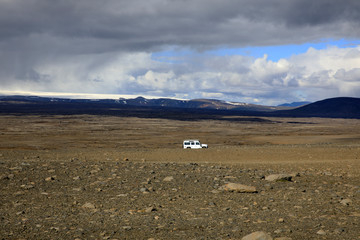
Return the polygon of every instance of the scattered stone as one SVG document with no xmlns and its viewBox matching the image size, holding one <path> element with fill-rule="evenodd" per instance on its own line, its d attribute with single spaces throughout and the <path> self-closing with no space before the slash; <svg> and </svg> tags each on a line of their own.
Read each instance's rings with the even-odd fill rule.
<svg viewBox="0 0 360 240">
<path fill-rule="evenodd" d="M 24 212 L 26 211 L 20 211 L 15 214 L 18 215 L 18 216 L 26 213 Z"/>
<path fill-rule="evenodd" d="M 22 169 L 22 167 L 17 167 L 19 166 L 15 167 L 9 168 L 10 171 L 21 171 Z"/>
<path fill-rule="evenodd" d="M 119 194 L 116 196 L 121 197 L 127 197 L 128 196 L 127 192 L 126 194 Z"/>
<path fill-rule="evenodd" d="M 257 193 L 257 191 L 255 187 L 251 186 L 247 186 L 242 184 L 236 183 L 226 183 L 222 188 L 226 191 L 232 192 L 245 193 Z"/>
<path fill-rule="evenodd" d="M 72 178 L 74 179 L 72 180 L 80 180 L 80 176 L 76 176 Z"/>
<path fill-rule="evenodd" d="M 32 184 L 28 184 L 26 185 L 21 185 L 22 188 L 28 190 L 34 188 L 34 185 Z"/>
<path fill-rule="evenodd" d="M 225 176 L 224 179 L 236 179 L 236 177 L 232 176 Z"/>
<path fill-rule="evenodd" d="M 96 208 L 94 204 L 88 202 L 84 204 L 83 203 L 82 208 L 91 209 L 95 209 Z"/>
<path fill-rule="evenodd" d="M 351 204 L 352 202 L 352 200 L 350 199 L 342 199 L 344 200 L 340 201 L 340 205 L 341 204 L 345 206 L 347 206 Z"/>
<path fill-rule="evenodd" d="M 149 193 L 149 190 L 147 188 L 143 187 L 144 188 L 140 188 L 140 192 L 145 193 Z"/>
<path fill-rule="evenodd" d="M 52 227 L 49 229 L 57 232 L 61 229 L 58 227 Z"/>
<path fill-rule="evenodd" d="M 123 161 L 129 161 L 129 159 L 128 158 L 124 158 Z"/>
<path fill-rule="evenodd" d="M 330 165 L 333 176 L 316 175 L 320 167 L 309 168 L 300 166 L 297 170 L 294 166 L 260 165 L 247 170 L 245 166 L 212 165 L 208 163 L 190 165 L 186 163 L 165 163 L 132 161 L 126 162 L 109 160 L 101 157 L 104 151 L 100 149 L 97 161 L 88 160 L 83 155 L 80 162 L 69 163 L 68 156 L 59 159 L 66 159 L 52 162 L 31 160 L 30 166 L 9 160 L 0 161 L 0 186 L 4 204 L 0 208 L 4 213 L 0 220 L 3 224 L 0 230 L 6 238 L 17 239 L 36 237 L 40 239 L 52 238 L 75 239 L 146 239 L 150 238 L 187 239 L 240 239 L 267 239 L 282 240 L 301 239 L 355 239 L 358 235 L 360 212 L 357 201 L 360 190 L 359 180 L 356 175 L 351 178 Z M 299 183 L 281 183 L 259 180 L 258 176 L 266 176 L 280 172 L 291 173 L 295 171 L 301 172 L 301 178 L 293 177 Z M 265 238 L 260 237 L 256 234 L 245 236 L 250 233 L 261 230 L 265 231 Z M 22 171 L 8 169 L 21 165 Z M 141 159 L 142 151 L 133 159 Z M 166 156 L 159 156 L 159 160 L 166 161 Z M 235 192 L 255 192 L 259 194 Z M 93 175 L 89 173 L 94 170 Z M 98 229 L 100 223 L 102 227 Z"/>
<path fill-rule="evenodd" d="M 132 229 L 132 227 L 130 226 L 124 226 L 122 227 L 124 230 L 128 230 L 127 231 Z"/>
<path fill-rule="evenodd" d="M 334 230 L 334 233 L 339 234 L 343 233 L 344 231 L 345 233 L 345 229 L 343 228 L 338 228 Z"/>
<path fill-rule="evenodd" d="M 51 181 L 55 180 L 55 177 L 57 176 L 53 176 L 45 178 L 45 181 Z"/>
<path fill-rule="evenodd" d="M 18 191 L 13 194 L 15 196 L 20 196 L 25 194 L 25 192 L 23 191 Z"/>
<path fill-rule="evenodd" d="M 147 180 L 141 183 L 146 185 L 148 184 L 152 184 L 150 183 L 152 182 L 150 178 L 147 178 L 149 179 L 145 179 Z"/>
<path fill-rule="evenodd" d="M 273 240 L 273 238 L 271 236 L 266 233 L 262 231 L 257 231 L 243 237 L 242 240 Z"/>
<path fill-rule="evenodd" d="M 274 182 L 281 181 L 291 181 L 292 179 L 292 175 L 286 174 L 272 174 L 270 175 L 265 177 L 265 180 Z"/>
<path fill-rule="evenodd" d="M 149 207 L 145 209 L 145 212 L 148 213 L 152 212 L 157 211 L 157 209 L 153 207 Z"/>
<path fill-rule="evenodd" d="M 165 182 L 169 182 L 175 179 L 174 178 L 173 176 L 168 176 L 164 178 L 163 181 Z"/>
</svg>

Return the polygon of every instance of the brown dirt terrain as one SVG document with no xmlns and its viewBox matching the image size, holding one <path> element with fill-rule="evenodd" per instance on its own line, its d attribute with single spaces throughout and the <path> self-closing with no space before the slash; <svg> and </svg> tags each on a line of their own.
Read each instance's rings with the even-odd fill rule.
<svg viewBox="0 0 360 240">
<path fill-rule="evenodd" d="M 253 231 L 265 231 L 274 238 L 301 239 L 360 239 L 360 120 L 350 119 L 328 119 L 244 118 L 242 122 L 235 119 L 192 121 L 186 121 L 82 115 L 64 116 L 18 116 L 2 115 L 0 121 L 0 239 L 240 239 Z M 236 183 L 256 187 L 257 193 L 242 193 L 225 191 L 223 186 L 227 183 Z M 192 150 L 182 149 L 183 139 L 198 139 L 209 145 L 209 149 Z M 265 180 L 266 175 L 284 173 L 292 177 L 291 181 L 274 182 Z"/>
</svg>

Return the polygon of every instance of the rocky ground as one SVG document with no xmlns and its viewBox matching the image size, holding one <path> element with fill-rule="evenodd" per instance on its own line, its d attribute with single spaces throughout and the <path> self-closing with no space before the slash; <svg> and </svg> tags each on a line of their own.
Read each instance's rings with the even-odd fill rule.
<svg viewBox="0 0 360 240">
<path fill-rule="evenodd" d="M 311 144 L 299 144 L 219 145 L 209 149 L 187 150 L 175 148 L 142 148 L 118 149 L 99 147 L 83 147 L 93 140 L 81 134 L 81 146 L 60 136 L 57 140 L 50 141 L 48 127 L 43 130 L 44 141 L 36 140 L 36 149 L 31 144 L 33 130 L 16 131 L 21 127 L 7 122 L 3 124 L 0 160 L 0 239 L 241 239 L 253 232 L 262 231 L 274 239 L 360 239 L 360 146 L 352 134 L 350 140 L 344 142 L 345 135 L 338 135 L 337 141 L 327 141 L 334 138 L 332 133 L 325 144 L 313 139 Z M 55 148 L 60 138 L 63 144 Z M 224 131 L 230 131 L 227 124 Z"/>
</svg>

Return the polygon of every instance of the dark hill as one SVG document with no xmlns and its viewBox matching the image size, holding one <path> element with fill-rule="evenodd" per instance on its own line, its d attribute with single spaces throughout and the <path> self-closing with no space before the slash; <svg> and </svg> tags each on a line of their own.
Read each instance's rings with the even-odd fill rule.
<svg viewBox="0 0 360 240">
<path fill-rule="evenodd" d="M 314 117 L 337 118 L 360 118 L 360 98 L 340 97 L 336 98 L 327 99 L 315 102 L 295 109 L 289 110 L 283 110 L 274 112 L 274 114 L 278 116 L 299 117 Z"/>
</svg>

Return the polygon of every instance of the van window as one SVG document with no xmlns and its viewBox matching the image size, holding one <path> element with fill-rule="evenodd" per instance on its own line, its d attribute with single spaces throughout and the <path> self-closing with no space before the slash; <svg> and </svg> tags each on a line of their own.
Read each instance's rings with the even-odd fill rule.
<svg viewBox="0 0 360 240">
<path fill-rule="evenodd" d="M 191 145 L 194 145 L 194 142 L 191 142 Z"/>
<path fill-rule="evenodd" d="M 196 142 L 196 145 L 200 145 L 200 143 L 198 142 Z"/>
<path fill-rule="evenodd" d="M 190 143 L 188 142 L 183 143 L 186 145 L 190 145 Z"/>
</svg>

